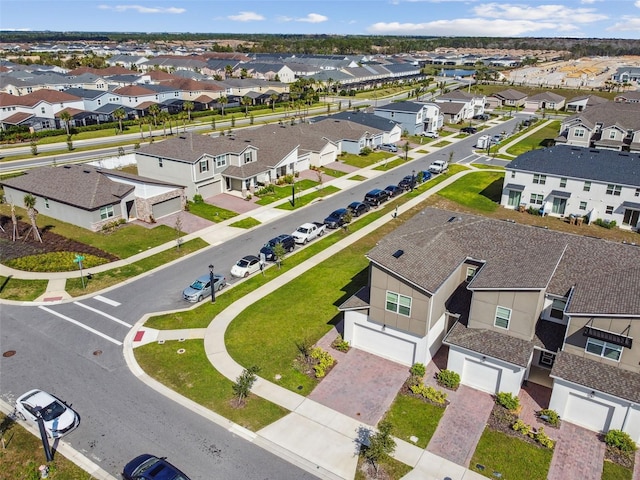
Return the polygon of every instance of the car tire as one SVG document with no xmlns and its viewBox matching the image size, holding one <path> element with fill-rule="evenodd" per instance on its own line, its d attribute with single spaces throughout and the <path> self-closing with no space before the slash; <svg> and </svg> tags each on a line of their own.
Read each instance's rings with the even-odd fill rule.
<svg viewBox="0 0 640 480">
<path fill-rule="evenodd" d="M 325 231 L 324 233 L 324 230 L 321 230 L 319 234 L 320 237 L 324 235 Z"/>
<path fill-rule="evenodd" d="M 308 239 L 306 237 L 303 242 L 304 246 L 305 245 L 308 243 Z"/>
<path fill-rule="evenodd" d="M 245 278 L 247 278 L 249 276 L 249 272 L 245 272 L 244 277 Z"/>
<path fill-rule="evenodd" d="M 217 291 L 221 291 L 224 287 L 225 285 L 226 287 L 226 284 L 222 284 L 222 283 L 218 286 Z"/>
<path fill-rule="evenodd" d="M 292 246 L 290 247 L 289 247 L 288 251 L 289 253 L 293 251 L 294 249 L 294 247 Z"/>
<path fill-rule="evenodd" d="M 197 302 L 201 302 L 203 300 L 203 296 L 201 295 L 199 295 L 197 299 Z"/>
</svg>

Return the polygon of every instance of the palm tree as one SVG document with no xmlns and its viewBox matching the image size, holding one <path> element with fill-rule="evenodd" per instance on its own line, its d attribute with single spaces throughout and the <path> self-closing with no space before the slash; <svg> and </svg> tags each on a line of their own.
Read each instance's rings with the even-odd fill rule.
<svg viewBox="0 0 640 480">
<path fill-rule="evenodd" d="M 272 111 L 275 111 L 275 103 L 278 98 L 278 95 L 274 93 L 270 95 L 270 99 L 272 104 Z"/>
<path fill-rule="evenodd" d="M 120 134 L 121 133 L 123 132 L 122 120 L 126 117 L 126 113 L 124 109 L 123 108 L 119 108 L 113 112 L 113 117 L 118 120 Z"/>
<path fill-rule="evenodd" d="M 248 106 L 253 104 L 253 100 L 248 96 L 243 96 L 242 99 L 241 103 L 245 106 L 245 117 L 248 116 Z"/>
<path fill-rule="evenodd" d="M 159 105 L 154 103 L 155 104 L 150 105 L 148 111 L 149 109 L 149 113 L 152 115 L 154 122 L 154 126 L 157 126 L 157 116 L 160 112 L 160 108 Z"/>
<path fill-rule="evenodd" d="M 188 118 L 189 122 L 191 122 L 191 118 L 190 113 L 194 108 L 195 106 L 193 102 L 189 101 L 185 101 L 183 105 L 183 108 L 186 112 L 187 110 Z"/>
<path fill-rule="evenodd" d="M 226 65 L 224 71 L 225 69 L 225 77 L 227 78 L 232 76 L 233 71 L 233 67 L 230 65 Z"/>
<path fill-rule="evenodd" d="M 221 96 L 218 100 L 218 102 L 221 106 L 221 116 L 225 117 L 224 116 L 224 110 L 225 106 L 228 102 L 228 98 L 225 96 Z"/>
<path fill-rule="evenodd" d="M 35 208 L 36 202 L 36 198 L 32 195 L 28 193 L 24 197 L 23 201 L 29 217 L 31 222 L 31 227 L 25 236 L 23 241 L 27 239 L 30 234 L 33 233 L 35 239 L 42 243 L 42 239 L 40 234 L 36 223 L 36 219 L 38 212 Z"/>
<path fill-rule="evenodd" d="M 168 113 L 164 111 L 159 113 L 159 119 L 162 124 L 163 128 L 163 135 L 166 139 L 166 128 L 167 122 L 169 118 L 169 114 Z"/>
<path fill-rule="evenodd" d="M 72 119 L 73 118 L 69 112 L 65 110 L 61 112 L 59 116 L 60 120 L 64 122 L 67 136 L 69 136 L 70 132 L 69 128 L 69 124 Z"/>
<path fill-rule="evenodd" d="M 144 117 L 138 116 L 136 120 L 139 126 L 140 131 L 141 139 L 144 139 L 143 127 L 145 123 L 145 121 Z"/>
</svg>

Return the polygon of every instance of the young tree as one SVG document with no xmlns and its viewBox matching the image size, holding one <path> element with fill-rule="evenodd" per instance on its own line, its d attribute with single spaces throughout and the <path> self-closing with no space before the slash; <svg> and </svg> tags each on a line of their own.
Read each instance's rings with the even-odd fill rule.
<svg viewBox="0 0 640 480">
<path fill-rule="evenodd" d="M 225 114 L 224 112 L 225 106 L 228 102 L 228 98 L 225 96 L 221 96 L 218 100 L 218 102 L 221 106 L 221 115 L 223 118 Z"/>
<path fill-rule="evenodd" d="M 236 404 L 239 408 L 246 404 L 246 400 L 250 393 L 251 389 L 257 378 L 257 372 L 259 371 L 259 367 L 253 366 L 247 369 L 245 368 L 232 386 L 234 396 L 236 400 Z"/>
<path fill-rule="evenodd" d="M 123 108 L 119 108 L 113 112 L 113 116 L 118 122 L 119 128 L 119 132 L 122 133 L 123 131 L 123 127 L 122 120 L 126 117 L 126 113 L 124 109 Z"/>
<path fill-rule="evenodd" d="M 245 117 L 248 116 L 248 107 L 253 104 L 253 101 L 251 97 L 247 96 L 243 96 L 241 102 L 244 107 L 245 105 Z"/>
<path fill-rule="evenodd" d="M 27 214 L 29 218 L 31 223 L 31 227 L 23 239 L 26 241 L 30 234 L 33 234 L 34 238 L 35 239 L 42 243 L 42 239 L 37 226 L 36 221 L 37 216 L 38 212 L 35 208 L 36 202 L 36 198 L 30 194 L 26 194 L 23 199 L 24 205 L 27 210 Z"/>
<path fill-rule="evenodd" d="M 32 155 L 34 155 L 34 156 L 38 154 L 38 149 L 37 140 L 34 138 L 32 138 L 30 142 L 30 147 Z"/>
<path fill-rule="evenodd" d="M 69 124 L 72 119 L 72 118 L 71 114 L 67 111 L 66 110 L 61 112 L 59 116 L 61 121 L 63 121 L 65 126 L 67 137 L 70 133 Z"/>
<path fill-rule="evenodd" d="M 18 237 L 19 239 L 18 232 L 18 224 L 16 215 L 15 210 L 15 204 L 11 202 L 11 210 L 12 232 L 12 241 L 15 241 Z"/>
<path fill-rule="evenodd" d="M 278 265 L 278 268 L 280 268 L 286 256 L 287 252 L 282 243 L 276 243 L 276 244 L 273 248 L 273 254 L 276 261 Z"/>
<path fill-rule="evenodd" d="M 148 110 L 150 115 L 152 115 L 153 119 L 154 126 L 157 126 L 157 120 L 158 116 L 161 112 L 160 107 L 159 105 L 154 103 L 155 104 L 150 105 Z"/>
<path fill-rule="evenodd" d="M 275 111 L 275 103 L 278 98 L 278 95 L 274 93 L 270 95 L 270 98 L 272 106 L 272 111 Z"/>
<path fill-rule="evenodd" d="M 378 425 L 378 433 L 369 436 L 369 445 L 365 449 L 363 453 L 364 457 L 371 463 L 375 470 L 377 476 L 379 469 L 379 464 L 381 459 L 388 455 L 391 455 L 395 450 L 396 444 L 391 435 L 392 429 L 392 425 L 388 420 L 383 420 Z"/>
<path fill-rule="evenodd" d="M 185 101 L 183 105 L 183 109 L 187 112 L 189 122 L 191 122 L 191 112 L 195 107 L 194 103 L 190 101 Z"/>
</svg>

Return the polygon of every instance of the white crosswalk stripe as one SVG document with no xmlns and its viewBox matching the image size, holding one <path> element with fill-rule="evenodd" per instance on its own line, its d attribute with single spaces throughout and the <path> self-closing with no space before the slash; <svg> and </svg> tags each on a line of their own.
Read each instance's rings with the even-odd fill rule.
<svg viewBox="0 0 640 480">
<path fill-rule="evenodd" d="M 93 298 L 104 303 L 108 304 L 108 305 L 116 307 L 121 305 L 121 303 L 102 296 L 101 295 L 97 295 Z"/>
<path fill-rule="evenodd" d="M 121 347 L 122 342 L 117 340 L 84 324 L 65 315 L 59 313 L 47 307 L 43 306 L 39 306 L 40 309 L 47 312 L 84 329 L 113 343 Z"/>
<path fill-rule="evenodd" d="M 121 320 L 117 318 L 99 310 L 84 304 L 76 301 L 77 302 L 73 302 L 74 304 L 84 308 L 100 315 L 131 329 L 132 325 Z"/>
</svg>

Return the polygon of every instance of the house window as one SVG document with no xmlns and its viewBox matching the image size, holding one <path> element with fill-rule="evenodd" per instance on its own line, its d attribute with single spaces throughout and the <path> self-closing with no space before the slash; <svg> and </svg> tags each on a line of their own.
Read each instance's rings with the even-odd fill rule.
<svg viewBox="0 0 640 480">
<path fill-rule="evenodd" d="M 583 201 L 582 200 L 579 204 L 579 209 L 582 210 L 586 211 L 587 207 L 587 202 Z"/>
<path fill-rule="evenodd" d="M 636 188 L 635 191 L 635 192 L 634 196 L 639 197 L 640 195 L 640 188 Z"/>
<path fill-rule="evenodd" d="M 590 191 L 591 187 L 591 182 L 587 181 L 584 182 L 583 191 L 588 192 Z"/>
<path fill-rule="evenodd" d="M 392 312 L 400 314 L 406 316 L 410 316 L 411 310 L 411 297 L 406 296 L 398 294 L 393 292 L 387 291 L 386 296 L 386 310 Z"/>
<path fill-rule="evenodd" d="M 219 168 L 226 166 L 227 162 L 227 160 L 226 155 L 219 155 L 221 156 L 217 156 L 215 160 L 216 162 L 216 167 Z"/>
<path fill-rule="evenodd" d="M 533 179 L 533 183 L 542 185 L 546 184 L 546 175 L 536 174 L 534 174 Z"/>
<path fill-rule="evenodd" d="M 209 169 L 209 161 L 207 160 L 203 160 L 199 162 L 199 169 L 200 173 L 207 172 Z"/>
<path fill-rule="evenodd" d="M 564 311 L 566 306 L 566 301 L 558 299 L 553 299 L 551 308 L 550 313 L 550 317 L 558 319 L 563 319 L 564 315 Z"/>
<path fill-rule="evenodd" d="M 511 173 L 511 178 L 515 178 L 516 174 L 515 170 L 514 172 L 513 170 Z"/>
<path fill-rule="evenodd" d="M 114 215 L 114 209 L 112 205 L 107 206 L 103 207 L 100 210 L 100 216 L 101 220 L 106 220 L 104 219 L 112 218 Z"/>
<path fill-rule="evenodd" d="M 244 164 L 252 162 L 252 152 L 245 152 L 244 157 Z"/>
<path fill-rule="evenodd" d="M 45 111 L 45 107 L 41 107 L 41 113 L 43 114 L 47 113 Z"/>
<path fill-rule="evenodd" d="M 609 139 L 614 139 L 616 138 L 616 134 L 615 130 L 611 130 L 609 133 Z"/>
<path fill-rule="evenodd" d="M 531 194 L 530 201 L 531 204 L 536 205 L 542 205 L 543 203 L 543 195 L 541 194 Z"/>
<path fill-rule="evenodd" d="M 615 345 L 604 341 L 592 338 L 588 338 L 585 349 L 586 352 L 595 355 L 617 361 L 621 360 L 620 359 L 623 348 L 622 346 Z"/>
<path fill-rule="evenodd" d="M 565 188 L 567 184 L 567 178 L 561 178 L 560 181 L 560 188 Z"/>
<path fill-rule="evenodd" d="M 581 128 L 576 128 L 574 131 L 574 137 L 584 137 L 585 135 L 585 130 Z"/>
<path fill-rule="evenodd" d="M 497 327 L 501 328 L 508 329 L 512 310 L 505 307 L 497 306 L 496 310 L 496 314 L 494 324 Z"/>
<path fill-rule="evenodd" d="M 161 168 L 163 167 L 163 161 L 160 157 L 158 160 L 158 167 Z"/>
<path fill-rule="evenodd" d="M 47 198 L 44 199 L 45 208 L 49 209 L 50 207 L 49 203 L 49 199 Z"/>
<path fill-rule="evenodd" d="M 621 188 L 623 188 L 619 185 L 608 184 L 607 186 L 606 193 L 608 195 L 620 196 L 621 194 Z"/>
<path fill-rule="evenodd" d="M 476 267 L 467 267 L 466 272 L 466 281 L 468 282 L 472 280 L 476 273 L 477 269 Z"/>
<path fill-rule="evenodd" d="M 609 215 L 613 214 L 614 208 L 613 206 L 606 206 L 605 213 Z"/>
</svg>

